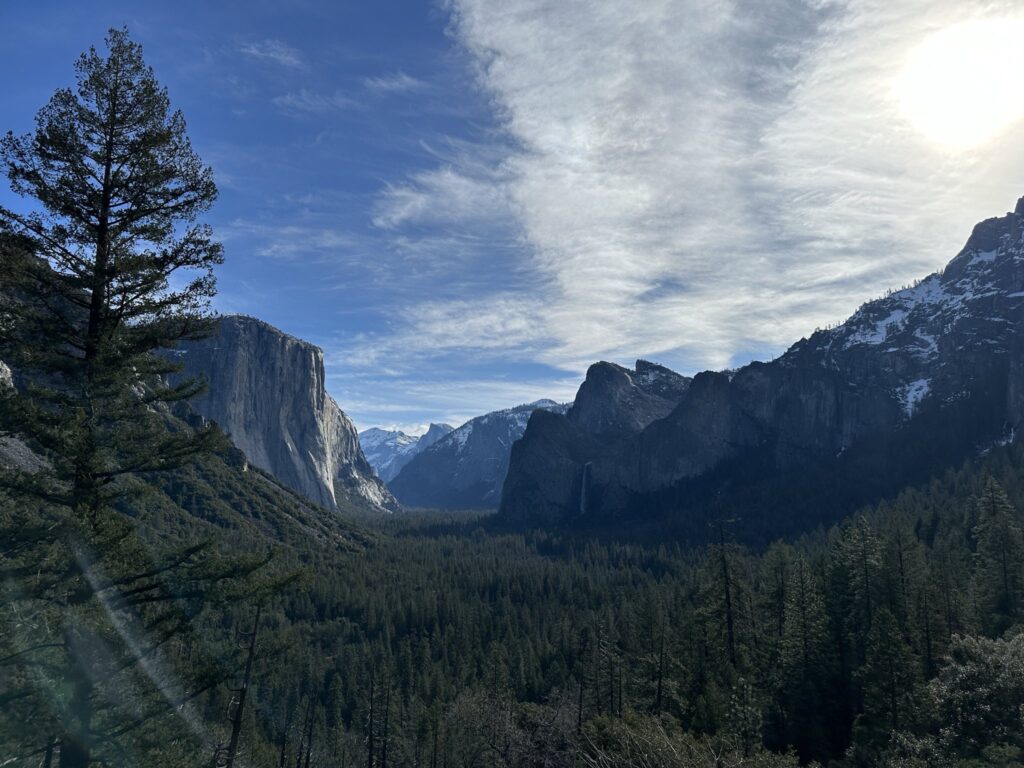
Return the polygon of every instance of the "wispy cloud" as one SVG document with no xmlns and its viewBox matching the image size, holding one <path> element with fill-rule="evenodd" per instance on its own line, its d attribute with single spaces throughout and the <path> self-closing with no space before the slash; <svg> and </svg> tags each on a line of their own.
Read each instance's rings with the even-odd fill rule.
<svg viewBox="0 0 1024 768">
<path fill-rule="evenodd" d="M 364 86 L 371 91 L 386 94 L 401 93 L 411 91 L 420 90 L 426 87 L 426 83 L 403 72 L 399 71 L 390 74 L 364 78 Z"/>
<path fill-rule="evenodd" d="M 423 363 L 455 354 L 471 355 L 476 364 L 502 357 L 516 356 L 525 361 L 540 356 L 543 345 L 552 343 L 543 326 L 538 326 L 536 319 L 542 304 L 540 297 L 528 297 L 518 294 L 499 294 L 476 300 L 421 301 L 407 307 L 397 307 L 391 314 L 391 327 L 387 333 L 357 335 L 336 348 L 336 358 L 348 368 L 403 376 L 422 369 Z"/>
<path fill-rule="evenodd" d="M 219 229 L 219 237 L 229 243 L 243 238 L 255 243 L 254 251 L 255 255 L 267 258 L 288 260 L 298 258 L 308 262 L 314 256 L 329 256 L 336 261 L 344 252 L 363 247 L 364 243 L 347 229 L 316 224 L 273 224 L 244 219 L 236 219 Z"/>
<path fill-rule="evenodd" d="M 374 377 L 372 390 L 364 387 L 366 383 L 329 363 L 328 376 L 331 385 L 359 429 L 380 425 L 400 428 L 410 434 L 414 434 L 422 419 L 458 426 L 472 418 L 500 407 L 509 407 L 546 398 L 562 402 L 571 402 L 580 383 L 579 377 L 502 379 L 497 377 L 481 378 L 467 378 L 456 381 L 429 377 Z"/>
<path fill-rule="evenodd" d="M 418 231 L 425 227 L 450 233 L 488 227 L 520 237 L 518 273 L 531 279 L 521 295 L 502 295 L 497 305 L 528 313 L 530 326 L 513 326 L 507 336 L 513 355 L 532 348 L 535 361 L 576 371 L 595 359 L 653 356 L 687 369 L 728 366 L 744 356 L 773 353 L 818 326 L 840 319 L 866 298 L 939 267 L 955 253 L 974 220 L 1000 211 L 1022 192 L 1013 187 L 1024 171 L 1024 149 L 1009 135 L 973 154 L 945 155 L 912 131 L 894 104 L 891 85 L 911 47 L 931 31 L 970 15 L 1010 13 L 1013 3 L 932 0 L 823 2 L 776 0 L 754 10 L 747 4 L 650 0 L 641 4 L 544 0 L 450 0 L 453 36 L 470 55 L 504 131 L 501 156 L 481 166 L 479 153 L 459 153 L 382 190 L 373 221 L 400 243 L 431 246 Z M 396 339 L 415 327 L 423 349 L 450 347 L 455 328 L 465 328 L 465 346 L 493 350 L 495 303 L 483 297 L 446 315 L 428 302 L 396 330 Z M 479 269 L 487 269 L 484 254 L 471 250 Z"/>
<path fill-rule="evenodd" d="M 329 93 L 320 93 L 303 88 L 298 91 L 288 93 L 273 98 L 273 104 L 282 110 L 293 114 L 320 115 L 338 111 L 344 111 L 358 107 L 358 101 L 339 90 Z"/>
<path fill-rule="evenodd" d="M 408 225 L 457 225 L 464 227 L 485 224 L 500 226 L 515 222 L 514 214 L 508 188 L 493 173 L 478 175 L 470 173 L 468 168 L 449 165 L 413 175 L 400 184 L 388 186 L 379 199 L 375 209 L 373 224 L 382 229 L 396 229 Z"/>
<path fill-rule="evenodd" d="M 297 50 L 278 40 L 271 39 L 242 44 L 238 49 L 245 55 L 267 62 L 289 68 L 300 69 L 305 67 L 305 62 Z"/>
</svg>

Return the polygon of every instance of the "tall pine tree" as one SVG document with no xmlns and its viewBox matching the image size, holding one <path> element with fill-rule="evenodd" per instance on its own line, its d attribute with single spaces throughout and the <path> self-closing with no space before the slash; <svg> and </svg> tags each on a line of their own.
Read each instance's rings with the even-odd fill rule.
<svg viewBox="0 0 1024 768">
<path fill-rule="evenodd" d="M 18 138 L 9 132 L 0 142 L 0 160 L 14 192 L 30 200 L 20 212 L 0 207 L 0 358 L 14 370 L 14 385 L 0 386 L 0 435 L 17 438 L 30 448 L 32 459 L 0 471 L 0 518 L 5 544 L 2 579 L 12 621 L 2 635 L 4 677 L 29 717 L 17 748 L 22 755 L 57 753 L 61 768 L 129 762 L 156 764 L 148 722 L 176 712 L 189 738 L 198 734 L 184 702 L 215 679 L 184 681 L 161 651 L 171 638 L 189 630 L 189 622 L 213 596 L 214 585 L 256 567 L 224 562 L 200 544 L 156 555 L 138 540 L 130 520 L 118 508 L 138 484 L 133 475 L 174 468 L 221 443 L 217 431 L 174 418 L 172 407 L 200 390 L 197 381 L 172 381 L 176 367 L 162 351 L 209 332 L 208 302 L 214 291 L 213 267 L 221 261 L 221 248 L 198 218 L 217 197 L 211 171 L 192 150 L 181 113 L 171 111 L 168 97 L 125 30 L 110 31 L 105 56 L 92 49 L 77 60 L 77 88 L 58 90 L 37 115 L 35 132 Z"/>
<path fill-rule="evenodd" d="M 975 585 L 981 616 L 982 625 L 992 636 L 998 636 L 1024 615 L 1024 536 L 1013 507 L 1002 488 L 990 477 L 975 503 L 976 524 L 973 531 L 976 542 L 975 563 Z"/>
</svg>

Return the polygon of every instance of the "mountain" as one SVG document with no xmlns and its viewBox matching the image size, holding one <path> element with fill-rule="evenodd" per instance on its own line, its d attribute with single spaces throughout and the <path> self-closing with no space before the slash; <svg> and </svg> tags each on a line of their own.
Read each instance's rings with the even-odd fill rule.
<svg viewBox="0 0 1024 768">
<path fill-rule="evenodd" d="M 1015 440 L 1021 430 L 1024 404 L 1024 198 L 1012 213 L 977 224 L 964 249 L 942 270 L 910 287 L 865 304 L 843 324 L 802 339 L 775 361 L 752 363 L 736 371 L 698 373 L 671 410 L 659 409 L 635 393 L 607 362 L 591 366 L 572 410 L 565 414 L 540 412 L 533 414 L 522 440 L 513 448 L 500 511 L 502 521 L 519 525 L 622 527 L 623 521 L 705 538 L 713 521 L 738 520 L 742 535 L 766 540 L 823 523 L 902 486 L 930 476 L 993 444 Z"/>
<path fill-rule="evenodd" d="M 437 424 L 431 423 L 426 433 L 418 437 L 408 435 L 401 431 L 391 431 L 378 428 L 371 428 L 359 433 L 360 445 L 368 461 L 375 471 L 378 477 L 386 483 L 390 482 L 413 457 L 432 445 L 455 429 L 447 424 Z"/>
<path fill-rule="evenodd" d="M 513 442 L 521 438 L 531 414 L 536 411 L 564 412 L 567 407 L 550 400 L 541 400 L 536 402 L 490 413 L 470 420 L 412 458 L 388 485 L 402 504 L 410 506 L 455 509 L 497 508 Z"/>
<path fill-rule="evenodd" d="M 326 390 L 322 350 L 307 342 L 294 338 L 257 319 L 236 315 L 222 317 L 213 336 L 183 345 L 177 352 L 184 367 L 183 376 L 205 378 L 209 385 L 206 391 L 189 402 L 189 406 L 202 416 L 218 423 L 252 464 L 311 501 L 332 509 L 346 506 L 378 511 L 395 511 L 399 505 L 367 461 L 361 449 L 355 427 Z"/>
</svg>

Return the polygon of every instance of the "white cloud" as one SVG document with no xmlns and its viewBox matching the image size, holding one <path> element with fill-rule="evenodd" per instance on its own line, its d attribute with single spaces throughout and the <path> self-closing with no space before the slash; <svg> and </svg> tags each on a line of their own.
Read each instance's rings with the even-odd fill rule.
<svg viewBox="0 0 1024 768">
<path fill-rule="evenodd" d="M 349 230 L 308 223 L 283 225 L 263 223 L 245 219 L 236 219 L 218 230 L 219 237 L 227 243 L 244 238 L 251 238 L 256 244 L 253 251 L 257 256 L 285 260 L 298 259 L 307 260 L 312 256 L 340 258 L 344 253 L 365 246 Z"/>
<path fill-rule="evenodd" d="M 426 83 L 403 72 L 399 71 L 391 74 L 365 78 L 364 84 L 369 90 L 380 93 L 389 94 L 419 90 L 425 87 Z"/>
<path fill-rule="evenodd" d="M 305 64 L 299 52 L 295 49 L 280 41 L 272 39 L 247 43 L 240 46 L 239 50 L 243 53 L 254 58 L 289 68 L 299 69 L 304 68 Z"/>
<path fill-rule="evenodd" d="M 339 402 L 361 430 L 375 426 L 387 429 L 399 428 L 409 434 L 416 434 L 417 425 L 422 425 L 422 432 L 427 428 L 422 419 L 459 426 L 470 419 L 490 411 L 545 399 L 567 402 L 572 401 L 581 378 L 570 377 L 554 380 L 543 378 L 510 381 L 496 378 L 468 379 L 453 381 L 419 377 L 375 377 L 372 394 L 365 390 L 361 381 L 342 372 L 332 372 L 332 365 L 328 375 L 330 385 L 340 398 Z M 395 405 L 398 401 L 410 405 Z"/>
<path fill-rule="evenodd" d="M 285 94 L 273 98 L 273 104 L 286 112 L 294 114 L 320 115 L 338 111 L 350 110 L 359 106 L 358 102 L 341 91 L 335 91 L 331 93 L 319 93 L 302 88 L 298 91 Z"/>
<path fill-rule="evenodd" d="M 465 168 L 446 165 L 437 169 L 416 174 L 401 184 L 387 187 L 378 201 L 372 223 L 381 229 L 395 229 L 409 224 L 443 226 L 457 224 L 461 228 L 482 224 L 499 226 L 514 219 L 507 186 L 496 175 L 474 176 L 467 173 Z"/>
<path fill-rule="evenodd" d="M 841 319 L 866 298 L 939 267 L 954 255 L 975 221 L 1006 209 L 1023 190 L 1014 187 L 1024 175 L 1024 150 L 1010 133 L 970 154 L 944 154 L 915 133 L 899 113 L 892 84 L 912 46 L 930 32 L 971 15 L 1010 13 L 1013 4 L 956 0 L 848 0 L 844 2 L 777 0 L 756 7 L 738 2 L 657 0 L 626 4 L 613 0 L 450 0 L 453 35 L 471 55 L 505 133 L 503 156 L 481 169 L 477 153 L 459 154 L 384 190 L 373 220 L 402 243 L 418 225 L 455 231 L 509 218 L 528 255 L 519 270 L 533 278 L 531 291 L 502 297 L 499 310 L 488 300 L 453 305 L 448 313 L 427 302 L 398 329 L 398 338 L 415 328 L 424 348 L 472 347 L 532 350 L 536 360 L 574 371 L 597 359 L 654 356 L 683 368 L 719 367 L 751 350 L 780 349 L 818 326 Z M 505 326 L 514 305 L 530 322 Z"/>
<path fill-rule="evenodd" d="M 537 356 L 545 343 L 550 344 L 553 339 L 545 339 L 535 322 L 542 305 L 540 297 L 526 297 L 516 294 L 498 294 L 481 299 L 418 302 L 410 306 L 397 308 L 391 318 L 396 330 L 385 334 L 363 334 L 336 346 L 336 358 L 348 369 L 360 369 L 400 375 L 416 370 L 423 361 L 454 353 L 470 354 L 477 363 L 487 359 L 516 355 L 523 359 Z"/>
</svg>

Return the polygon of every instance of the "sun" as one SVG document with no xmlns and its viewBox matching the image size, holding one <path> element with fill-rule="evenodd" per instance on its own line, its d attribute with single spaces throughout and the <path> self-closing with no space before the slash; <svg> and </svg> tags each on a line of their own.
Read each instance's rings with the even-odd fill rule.
<svg viewBox="0 0 1024 768">
<path fill-rule="evenodd" d="M 978 147 L 1001 133 L 1024 116 L 1024 16 L 961 22 L 932 34 L 911 51 L 895 83 L 894 91 L 902 114 L 926 139 L 952 151 L 963 151 Z"/>
</svg>

